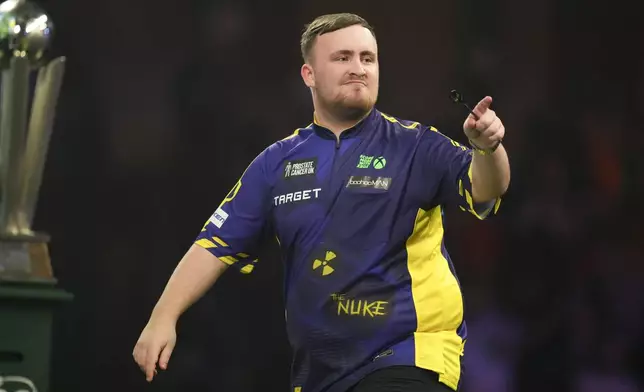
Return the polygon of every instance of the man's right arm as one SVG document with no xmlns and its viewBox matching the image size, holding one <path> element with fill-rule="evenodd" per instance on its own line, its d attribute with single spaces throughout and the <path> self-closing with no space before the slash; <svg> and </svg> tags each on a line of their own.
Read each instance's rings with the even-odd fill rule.
<svg viewBox="0 0 644 392">
<path fill-rule="evenodd" d="M 133 355 L 135 360 L 145 374 L 147 381 L 152 381 L 156 372 L 157 361 L 160 368 L 165 370 L 176 342 L 176 324 L 180 316 L 184 312 L 195 302 L 203 296 L 228 267 L 227 265 L 205 249 L 197 245 L 192 245 L 178 264 L 168 282 L 134 348 Z"/>
<path fill-rule="evenodd" d="M 175 269 L 153 311 L 149 320 L 136 344 L 133 354 L 135 360 L 144 372 L 148 381 L 153 379 L 158 360 L 159 367 L 165 370 L 176 341 L 176 324 L 180 316 L 210 288 L 226 269 L 230 266 L 246 274 L 251 273 L 258 259 L 255 253 L 256 246 L 270 214 L 271 203 L 265 150 L 250 165 L 213 214 L 206 222 L 192 245 Z"/>
<path fill-rule="evenodd" d="M 228 265 L 221 261 L 215 256 L 202 247 L 193 244 L 176 267 L 152 313 L 151 319 L 160 320 L 176 323 L 181 314 L 195 302 L 202 297 L 228 267 Z"/>
</svg>

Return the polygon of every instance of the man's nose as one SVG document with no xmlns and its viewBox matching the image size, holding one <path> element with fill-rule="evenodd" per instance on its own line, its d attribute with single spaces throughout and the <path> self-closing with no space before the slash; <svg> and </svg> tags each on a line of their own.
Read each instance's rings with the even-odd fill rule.
<svg viewBox="0 0 644 392">
<path fill-rule="evenodd" d="M 360 59 L 356 59 L 356 60 L 351 61 L 351 67 L 350 69 L 351 73 L 360 76 L 364 76 L 366 72 L 361 60 Z"/>
</svg>

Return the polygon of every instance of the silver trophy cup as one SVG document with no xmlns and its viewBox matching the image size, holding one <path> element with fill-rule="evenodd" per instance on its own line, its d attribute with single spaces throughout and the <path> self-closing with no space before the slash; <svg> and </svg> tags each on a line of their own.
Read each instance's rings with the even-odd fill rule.
<svg viewBox="0 0 644 392">
<path fill-rule="evenodd" d="M 2 69 L 0 103 L 0 282 L 14 281 L 55 282 L 52 271 L 48 248 L 49 238 L 46 234 L 34 232 L 31 228 L 38 199 L 56 107 L 65 67 L 65 57 L 60 57 L 46 63 L 45 53 L 51 41 L 54 26 L 49 16 L 36 6 L 24 0 L 8 0 L 0 4 L 0 65 Z"/>
</svg>

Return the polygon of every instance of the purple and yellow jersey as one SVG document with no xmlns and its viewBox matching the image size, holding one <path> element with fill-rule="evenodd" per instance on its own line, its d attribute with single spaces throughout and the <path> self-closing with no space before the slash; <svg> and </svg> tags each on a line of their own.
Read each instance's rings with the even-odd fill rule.
<svg viewBox="0 0 644 392">
<path fill-rule="evenodd" d="M 461 376 L 461 358 L 466 337 L 461 290 L 444 243 L 442 206 L 453 202 L 481 219 L 496 212 L 500 201 L 492 202 L 484 210 L 473 204 L 470 166 L 472 152 L 431 127 L 394 118 L 374 109 L 363 121 L 337 138 L 328 130 L 316 124 L 295 131 L 293 135 L 273 144 L 256 157 L 204 226 L 196 242 L 224 262 L 246 273 L 252 272 L 258 259 L 255 249 L 263 229 L 270 226 L 277 238 L 285 263 L 285 296 L 287 333 L 293 349 L 292 390 L 304 392 L 343 392 L 371 371 L 390 365 L 413 365 L 439 373 L 442 382 L 456 390 Z"/>
</svg>

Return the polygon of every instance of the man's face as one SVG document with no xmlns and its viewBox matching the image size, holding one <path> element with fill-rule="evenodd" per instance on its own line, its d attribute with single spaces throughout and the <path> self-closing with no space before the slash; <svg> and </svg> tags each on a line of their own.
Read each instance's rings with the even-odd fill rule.
<svg viewBox="0 0 644 392">
<path fill-rule="evenodd" d="M 319 103 L 335 114 L 346 119 L 356 119 L 360 118 L 373 108 L 377 99 L 379 84 L 379 71 L 376 40 L 369 30 L 359 25 L 356 25 L 318 36 L 312 49 L 310 61 L 302 67 L 302 76 L 307 86 L 313 88 Z"/>
</svg>

